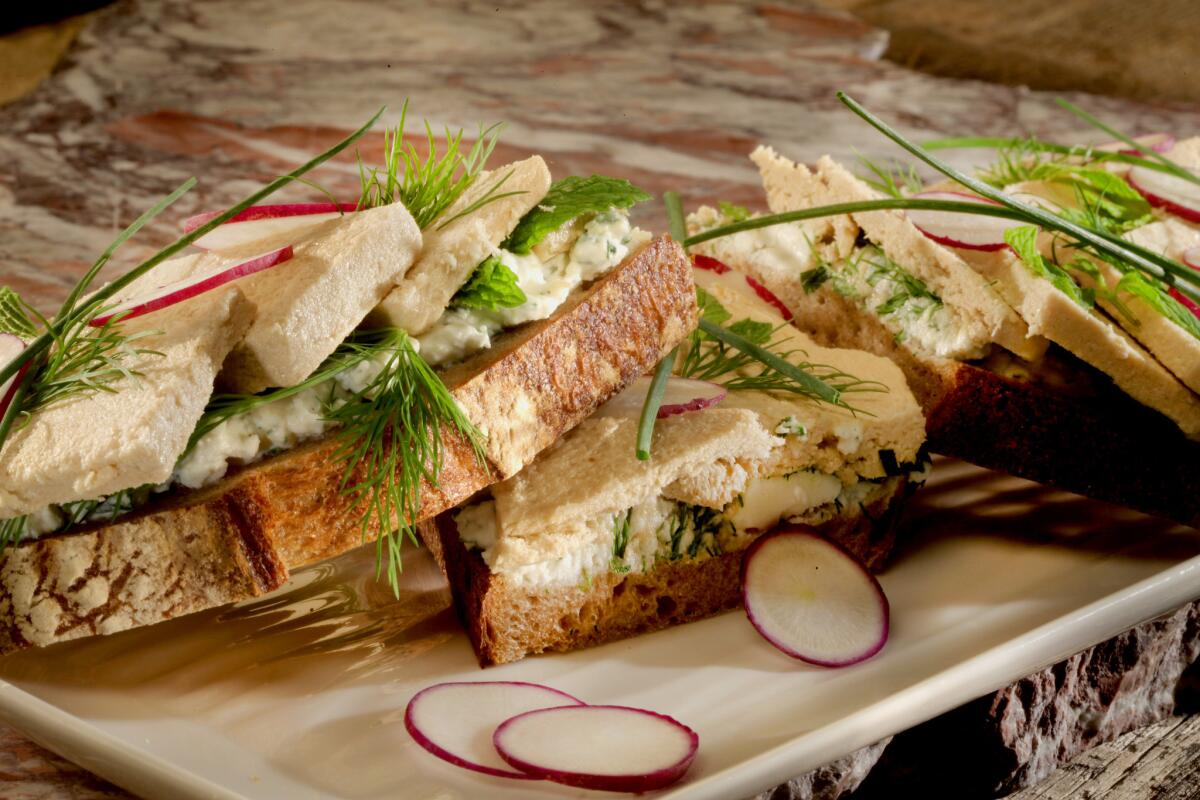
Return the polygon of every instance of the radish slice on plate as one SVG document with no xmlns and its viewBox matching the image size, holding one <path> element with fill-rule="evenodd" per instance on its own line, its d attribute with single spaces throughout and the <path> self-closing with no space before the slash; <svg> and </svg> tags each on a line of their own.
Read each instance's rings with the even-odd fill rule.
<svg viewBox="0 0 1200 800">
<path fill-rule="evenodd" d="M 833 667 L 847 666 L 866 660 L 878 652 L 887 641 L 889 629 L 889 604 L 878 582 L 863 565 L 839 547 L 807 528 L 788 527 L 757 539 L 748 549 L 742 564 L 742 585 L 744 608 L 751 623 L 772 645 L 790 656 L 815 665 Z"/>
<path fill-rule="evenodd" d="M 1127 180 L 1152 206 L 1160 208 L 1192 222 L 1200 222 L 1200 185 L 1174 175 L 1141 166 L 1135 166 L 1127 173 Z"/>
<path fill-rule="evenodd" d="M 1176 137 L 1168 133 L 1154 133 L 1133 137 L 1133 141 L 1144 147 L 1159 153 L 1169 152 L 1176 144 Z M 1136 149 L 1130 148 L 1125 142 L 1115 141 L 1095 148 L 1101 150 L 1114 150 L 1125 155 L 1143 155 L 1145 151 L 1140 148 Z"/>
<path fill-rule="evenodd" d="M 1005 233 L 1008 229 L 1020 226 L 1021 222 L 995 217 L 955 212 L 913 209 L 906 212 L 909 219 L 924 235 L 936 242 L 951 247 L 981 251 L 994 251 L 1006 248 Z M 944 200 L 998 206 L 994 201 L 961 192 L 938 191 L 916 194 L 915 199 Z"/>
<path fill-rule="evenodd" d="M 26 343 L 17 336 L 7 333 L 0 333 L 0 365 L 6 365 L 17 357 L 26 348 Z M 0 419 L 6 413 L 20 381 L 25 374 L 29 366 L 27 361 L 15 374 L 0 385 Z"/>
<path fill-rule="evenodd" d="M 1182 257 L 1183 263 L 1196 270 L 1200 270 L 1200 246 L 1195 246 L 1188 249 L 1184 252 Z"/>
<path fill-rule="evenodd" d="M 793 321 L 793 315 L 789 308 L 772 292 L 752 277 L 748 275 L 741 275 L 745 282 L 758 298 L 772 306 L 788 322 Z M 729 273 L 733 272 L 732 268 L 720 260 L 707 256 L 696 254 L 693 258 L 693 265 L 697 269 L 723 276 Z M 735 279 L 731 276 L 728 280 Z"/>
<path fill-rule="evenodd" d="M 507 763 L 531 776 L 579 788 L 638 793 L 662 788 L 680 779 L 694 760 L 700 743 L 696 732 L 670 717 L 644 710 L 619 706 L 597 706 L 581 705 L 531 711 L 511 718 L 496 728 L 493 738 L 495 749 Z"/>
<path fill-rule="evenodd" d="M 660 419 L 717 405 L 727 394 L 727 390 L 718 384 L 697 380 L 672 376 L 668 379 L 662 401 L 657 416 Z M 596 415 L 607 417 L 638 417 L 641 413 L 652 379 L 648 377 L 638 377 L 624 390 L 612 398 L 597 410 Z"/>
<path fill-rule="evenodd" d="M 449 682 L 431 686 L 417 693 L 408 703 L 404 719 L 406 728 L 419 745 L 437 757 L 457 766 L 495 776 L 522 779 L 533 778 L 523 771 L 514 771 L 497 754 L 492 744 L 492 737 L 498 726 L 506 720 L 533 710 L 562 706 L 580 706 L 583 702 L 563 692 L 542 685 L 520 682 Z"/>
<path fill-rule="evenodd" d="M 324 221 L 355 212 L 358 206 L 352 204 L 317 203 L 251 206 L 218 227 L 196 240 L 193 244 L 200 249 L 211 250 L 221 250 L 249 243 L 282 233 L 293 232 L 299 233 Z M 207 212 L 185 219 L 182 225 L 185 232 L 190 232 L 213 219 L 223 212 Z"/>
<path fill-rule="evenodd" d="M 148 294 L 126 300 L 93 319 L 89 324 L 95 327 L 102 326 L 118 314 L 123 314 L 123 319 L 138 317 L 173 305 L 217 288 L 232 281 L 284 263 L 293 257 L 292 247 L 288 246 L 231 266 L 224 265 L 204 274 L 192 276 L 157 288 Z"/>
</svg>

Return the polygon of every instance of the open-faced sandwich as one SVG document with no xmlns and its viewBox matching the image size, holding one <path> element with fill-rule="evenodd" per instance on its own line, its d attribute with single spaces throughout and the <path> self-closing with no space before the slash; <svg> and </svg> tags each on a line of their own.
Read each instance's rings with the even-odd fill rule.
<svg viewBox="0 0 1200 800">
<path fill-rule="evenodd" d="M 514 477 L 491 487 L 488 495 L 421 528 L 424 537 L 447 571 L 457 609 L 482 665 L 509 662 L 537 652 L 570 650 L 698 619 L 738 605 L 741 599 L 740 572 L 746 548 L 781 522 L 803 524 L 838 543 L 870 567 L 879 568 L 890 549 L 896 515 L 908 494 L 924 480 L 928 464 L 923 454 L 924 420 L 898 366 L 866 352 L 820 347 L 789 322 L 776 299 L 738 273 L 704 260 L 695 277 L 706 327 L 694 332 L 669 362 L 672 371 L 646 460 L 636 457 L 639 423 L 650 381 L 640 380 L 600 409 Z M 814 379 L 807 382 L 729 345 L 749 340 Z"/>
<path fill-rule="evenodd" d="M 761 146 L 751 156 L 762 176 L 771 216 L 751 215 L 734 208 L 702 208 L 688 218 L 693 249 L 754 277 L 782 299 L 803 329 L 824 345 L 861 348 L 888 357 L 900 366 L 927 416 L 930 450 L 1190 524 L 1200 524 L 1200 325 L 1198 313 L 1200 249 L 1200 140 L 1155 140 L 1162 153 L 1133 140 L 1102 148 L 1071 147 L 1030 140 L 951 140 L 939 146 L 1000 146 L 1000 158 L 972 177 L 957 173 L 875 120 L 876 125 L 942 171 L 950 181 L 923 187 L 914 170 L 877 167 L 864 180 L 826 156 L 810 169 Z"/>
<path fill-rule="evenodd" d="M 694 327 L 697 313 L 690 265 L 679 246 L 630 226 L 627 209 L 647 196 L 623 180 L 595 176 L 554 181 L 538 156 L 488 171 L 483 166 L 495 138 L 485 133 L 469 152 L 452 135 L 444 152 L 420 156 L 398 129 L 390 139 L 383 172 L 364 170 L 363 196 L 357 204 L 259 205 L 265 196 L 348 145 L 365 130 L 229 211 L 188 220 L 189 234 L 125 276 L 97 290 L 90 286 L 109 249 L 53 318 L 43 318 L 6 288 L 0 298 L 0 411 L 0 526 L 6 547 L 0 567 L 0 652 L 118 631 L 262 594 L 283 584 L 291 570 L 377 539 L 382 568 L 396 582 L 401 542 L 416 525 L 517 471 L 634 378 L 653 366 Z M 169 258 L 192 244 L 199 252 Z"/>
</svg>

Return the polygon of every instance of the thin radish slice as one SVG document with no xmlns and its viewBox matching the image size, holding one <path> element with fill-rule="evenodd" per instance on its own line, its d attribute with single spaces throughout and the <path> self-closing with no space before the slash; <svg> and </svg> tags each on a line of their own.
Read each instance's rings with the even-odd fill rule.
<svg viewBox="0 0 1200 800">
<path fill-rule="evenodd" d="M 807 528 L 795 526 L 778 530 L 755 541 L 747 551 L 742 564 L 742 588 L 745 611 L 752 624 L 767 641 L 790 656 L 818 666 L 836 667 L 852 665 L 870 658 L 884 646 L 889 633 L 889 605 L 881 587 L 872 574 L 846 551 Z"/>
<path fill-rule="evenodd" d="M 644 710 L 621 706 L 581 705 L 531 711 L 509 719 L 495 730 L 493 741 L 496 750 L 507 763 L 531 776 L 579 788 L 638 793 L 662 788 L 681 779 L 694 760 L 699 746 L 699 738 L 695 731 L 670 717 Z"/>
<path fill-rule="evenodd" d="M 1188 309 L 1196 316 L 1200 319 L 1200 304 L 1190 298 L 1172 287 L 1168 293 Z M 1200 246 L 1194 246 L 1185 251 L 1182 255 L 1182 262 L 1195 270 L 1200 271 Z"/>
<path fill-rule="evenodd" d="M 518 715 L 538 709 L 582 705 L 582 701 L 563 692 L 538 684 L 519 682 L 448 682 L 431 686 L 417 693 L 408 703 L 404 719 L 407 730 L 417 743 L 432 754 L 456 766 L 495 776 L 519 779 L 532 779 L 526 772 L 512 770 L 497 754 L 492 744 L 493 733 L 501 723 Z"/>
<path fill-rule="evenodd" d="M 951 247 L 981 251 L 995 251 L 1006 247 L 1005 232 L 1011 228 L 1020 226 L 1019 222 L 1002 218 L 954 212 L 913 209 L 906 212 L 909 219 L 924 235 L 936 242 Z M 1000 205 L 993 201 L 973 195 L 958 192 L 941 191 L 916 194 L 916 199 L 945 200 L 959 202 L 970 202 L 988 205 Z"/>
<path fill-rule="evenodd" d="M 221 250 L 250 243 L 280 234 L 292 232 L 299 233 L 322 222 L 355 212 L 358 206 L 352 204 L 317 203 L 290 204 L 251 206 L 193 243 L 198 248 L 208 250 Z M 185 219 L 182 225 L 185 232 L 190 232 L 213 219 L 223 212 L 207 212 Z"/>
<path fill-rule="evenodd" d="M 1195 246 L 1188 249 L 1183 253 L 1182 258 L 1183 262 L 1190 267 L 1196 270 L 1200 270 L 1200 246 Z"/>
<path fill-rule="evenodd" d="M 692 379 L 672 376 L 668 379 L 663 398 L 657 415 L 659 419 L 706 408 L 716 405 L 727 395 L 727 390 L 718 384 Z M 638 377 L 624 390 L 612 398 L 597 410 L 596 415 L 607 417 L 639 417 L 652 380 L 648 377 Z"/>
<path fill-rule="evenodd" d="M 20 338 L 10 333 L 0 333 L 0 365 L 6 365 L 17 357 L 25 349 L 26 343 Z M 6 413 L 21 380 L 24 376 L 29 366 L 27 361 L 15 374 L 0 385 L 0 419 Z"/>
<path fill-rule="evenodd" d="M 1159 153 L 1169 152 L 1175 145 L 1177 141 L 1175 135 L 1160 132 L 1134 137 L 1133 141 L 1144 147 Z M 1125 142 L 1115 141 L 1097 147 L 1098 150 L 1114 150 L 1125 155 L 1144 155 L 1145 151 L 1139 147 L 1138 149 L 1130 148 Z"/>
<path fill-rule="evenodd" d="M 1192 222 L 1200 222 L 1200 184 L 1193 183 L 1178 176 L 1145 167 L 1136 166 L 1129 170 L 1126 180 L 1153 206 L 1160 208 Z"/>
<path fill-rule="evenodd" d="M 747 275 L 745 279 L 750 288 L 755 292 L 758 297 L 772 306 L 778 311 L 785 320 L 789 322 L 793 321 L 794 316 L 788 307 L 772 292 L 753 278 Z"/>
<path fill-rule="evenodd" d="M 695 268 L 720 274 L 724 274 L 731 271 L 731 267 L 719 260 L 715 258 L 700 254 L 695 254 L 693 257 L 693 264 Z"/>
<path fill-rule="evenodd" d="M 90 324 L 95 327 L 100 327 L 119 314 L 128 319 L 144 315 L 176 304 L 217 288 L 237 279 L 262 271 L 286 262 L 293 257 L 292 247 L 288 246 L 261 255 L 232 266 L 224 265 L 211 272 L 186 278 L 157 288 L 148 294 L 127 300 L 93 319 Z"/>
</svg>

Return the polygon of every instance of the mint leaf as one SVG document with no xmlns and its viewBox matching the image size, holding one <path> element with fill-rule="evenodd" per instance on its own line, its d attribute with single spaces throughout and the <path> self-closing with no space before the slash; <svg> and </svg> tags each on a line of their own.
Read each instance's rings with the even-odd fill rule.
<svg viewBox="0 0 1200 800">
<path fill-rule="evenodd" d="M 588 177 L 573 176 L 555 182 L 540 203 L 523 217 L 503 245 L 504 249 L 519 255 L 527 254 L 550 233 L 566 223 L 584 214 L 599 214 L 614 208 L 625 208 L 649 199 L 649 195 L 623 179 L 595 175 Z"/>
<path fill-rule="evenodd" d="M 755 344 L 764 345 L 770 341 L 775 329 L 770 323 L 752 320 L 747 318 L 729 325 L 728 329 Z"/>
<path fill-rule="evenodd" d="M 6 286 L 0 288 L 0 332 L 12 334 L 24 339 L 30 339 L 36 336 L 37 330 L 26 309 L 26 304 L 15 291 Z"/>
<path fill-rule="evenodd" d="M 1037 247 L 1037 237 L 1040 230 L 1035 226 L 1022 226 L 1008 229 L 1005 233 L 1005 240 L 1010 245 L 1026 268 L 1034 275 L 1048 280 L 1077 304 L 1089 311 L 1093 306 L 1093 292 L 1082 289 L 1065 270 L 1055 263 L 1046 261 L 1039 253 Z"/>
<path fill-rule="evenodd" d="M 719 301 L 703 289 L 696 286 L 697 302 L 702 318 L 715 324 L 720 325 L 731 318 L 730 314 Z"/>
<path fill-rule="evenodd" d="M 751 217 L 750 211 L 746 207 L 724 201 L 719 201 L 718 205 L 721 213 L 727 223 L 734 223 L 743 221 Z"/>
<path fill-rule="evenodd" d="M 1182 328 L 1196 338 L 1200 340 L 1200 320 L 1186 307 L 1161 287 L 1140 272 L 1131 271 L 1124 274 L 1116 286 L 1116 293 L 1125 292 L 1141 299 L 1156 311 Z"/>
<path fill-rule="evenodd" d="M 517 276 L 494 254 L 481 262 L 469 280 L 456 294 L 451 302 L 452 307 L 494 310 L 500 308 L 514 308 L 526 302 L 527 297 L 518 285 Z"/>
</svg>

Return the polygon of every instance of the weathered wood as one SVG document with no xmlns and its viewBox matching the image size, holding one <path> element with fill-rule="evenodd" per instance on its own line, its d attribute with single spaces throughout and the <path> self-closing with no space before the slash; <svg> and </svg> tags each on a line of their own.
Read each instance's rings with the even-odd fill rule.
<svg viewBox="0 0 1200 800">
<path fill-rule="evenodd" d="M 1077 800 L 1081 798 L 1103 798 L 1107 800 L 1193 800 L 1200 797 L 1200 714 L 1187 717 L 1172 717 L 1150 726 L 1132 732 L 1085 752 L 1039 784 L 1009 796 L 1007 800 Z"/>
</svg>

